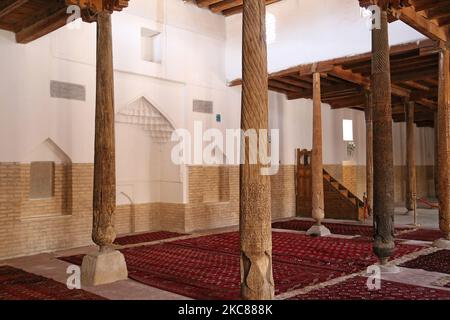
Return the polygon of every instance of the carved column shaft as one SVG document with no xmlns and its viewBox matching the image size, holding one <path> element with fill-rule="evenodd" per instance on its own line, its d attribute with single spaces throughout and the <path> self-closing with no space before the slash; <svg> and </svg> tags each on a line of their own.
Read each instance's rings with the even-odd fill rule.
<svg viewBox="0 0 450 320">
<path fill-rule="evenodd" d="M 93 221 L 92 240 L 102 249 L 111 245 L 115 239 L 114 218 L 116 203 L 115 149 L 114 118 L 114 93 L 112 39 L 111 14 L 107 12 L 99 12 L 97 19 L 97 60 L 96 93 L 95 136 L 94 177 L 93 212 Z"/>
<path fill-rule="evenodd" d="M 321 78 L 320 73 L 313 73 L 313 141 L 311 161 L 312 179 L 312 216 L 320 226 L 322 221 L 325 218 L 324 207 L 323 171 L 322 148 L 322 130 L 321 107 Z"/>
<path fill-rule="evenodd" d="M 249 143 L 242 151 L 245 155 L 245 163 L 240 165 L 240 238 L 241 260 L 241 295 L 243 299 L 252 300 L 263 300 L 274 299 L 274 286 L 272 268 L 271 202 L 270 177 L 261 175 L 261 164 L 249 164 Z M 266 38 L 265 29 L 265 0 L 246 0 L 243 4 L 243 60 L 242 64 L 243 74 L 241 124 L 241 129 L 245 131 L 251 129 L 268 129 L 268 91 Z M 268 140 L 266 136 L 262 140 Z"/>
<path fill-rule="evenodd" d="M 435 195 L 438 200 L 439 198 L 439 141 L 439 127 L 438 125 L 439 121 L 437 109 L 434 113 L 434 179 Z"/>
<path fill-rule="evenodd" d="M 366 94 L 365 119 L 366 121 L 366 194 L 369 210 L 369 215 L 372 215 L 373 209 L 373 113 L 372 96 L 371 92 L 367 91 Z"/>
<path fill-rule="evenodd" d="M 439 131 L 438 144 L 439 154 L 438 158 L 439 176 L 439 203 L 440 207 L 439 214 L 439 222 L 440 230 L 445 234 L 447 239 L 450 240 L 450 207 L 449 182 L 449 144 L 450 134 L 449 130 L 450 94 L 450 72 L 449 74 L 450 64 L 449 58 L 450 56 L 450 49 L 443 47 L 441 50 L 439 57 L 439 89 L 438 112 L 438 125 Z"/>
<path fill-rule="evenodd" d="M 381 28 L 372 30 L 372 83 L 373 105 L 373 148 L 374 182 L 373 186 L 374 198 L 373 212 L 374 218 L 374 252 L 379 258 L 381 263 L 385 264 L 393 252 L 395 247 L 394 240 L 394 182 L 393 159 L 392 118 L 391 93 L 390 61 L 388 35 L 388 25 L 386 8 L 382 8 L 380 20 Z"/>
<path fill-rule="evenodd" d="M 406 203 L 405 203 L 407 210 L 411 211 L 414 210 L 414 197 L 416 194 L 416 173 L 415 150 L 415 134 L 414 115 L 415 103 L 412 101 L 406 103 L 407 112 L 406 137 L 407 140 L 406 145 L 406 150 L 407 156 L 406 160 L 407 172 L 406 195 Z"/>
</svg>

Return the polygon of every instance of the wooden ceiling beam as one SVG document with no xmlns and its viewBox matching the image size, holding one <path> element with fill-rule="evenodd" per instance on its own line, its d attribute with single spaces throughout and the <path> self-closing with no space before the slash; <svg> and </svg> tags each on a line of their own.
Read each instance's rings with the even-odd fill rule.
<svg viewBox="0 0 450 320">
<path fill-rule="evenodd" d="M 448 35 L 445 29 L 440 27 L 436 24 L 422 15 L 416 12 L 413 7 L 406 7 L 399 9 L 390 9 L 390 13 L 394 16 L 418 31 L 431 39 L 441 41 L 448 42 Z"/>
<path fill-rule="evenodd" d="M 203 8 L 205 8 L 209 7 L 209 6 L 222 1 L 223 0 L 198 0 L 194 2 L 196 3 L 198 7 Z"/>
<path fill-rule="evenodd" d="M 392 1 L 384 0 L 382 1 L 387 4 L 389 14 L 391 18 L 391 21 L 398 19 L 402 21 L 421 33 L 433 40 L 447 42 L 449 37 L 448 30 L 445 26 L 440 26 L 432 19 L 426 16 L 426 12 L 423 10 L 431 10 L 440 5 L 447 5 L 450 3 L 445 0 L 429 0 L 425 1 L 401 0 Z M 359 0 L 361 6 L 366 8 L 372 4 L 376 4 L 380 0 Z"/>
<path fill-rule="evenodd" d="M 433 8 L 439 8 L 443 7 L 448 6 L 448 1 L 444 0 L 413 0 L 411 4 L 417 12 L 423 11 L 426 10 L 433 10 Z"/>
<path fill-rule="evenodd" d="M 185 2 L 190 2 L 196 4 L 200 8 L 208 9 L 214 13 L 219 14 L 226 16 L 237 14 L 242 12 L 243 8 L 243 0 L 188 0 Z M 282 0 L 266 0 L 266 6 L 276 2 L 277 2 Z"/>
<path fill-rule="evenodd" d="M 219 1 L 209 6 L 210 10 L 215 13 L 220 13 L 226 10 L 231 9 L 234 7 L 241 6 L 243 5 L 243 0 L 221 0 L 223 1 Z"/>
<path fill-rule="evenodd" d="M 450 11 L 450 2 L 446 3 L 444 3 L 443 1 L 442 6 L 434 6 L 433 8 L 429 9 L 426 10 L 425 13 L 428 18 L 433 19 L 444 17 L 449 15 Z"/>
<path fill-rule="evenodd" d="M 44 18 L 39 18 L 30 22 L 28 22 L 26 26 L 16 33 L 16 42 L 18 43 L 25 44 L 37 39 L 62 27 L 66 24 L 68 15 L 67 16 L 66 7 L 62 7 L 54 11 Z"/>
<path fill-rule="evenodd" d="M 27 3 L 30 0 L 3 0 L 1 4 L 0 5 L 0 18 L 2 18 L 15 10 L 19 8 L 23 5 Z"/>
<path fill-rule="evenodd" d="M 66 25 L 69 15 L 66 8 L 70 5 L 75 5 L 80 6 L 83 20 L 87 22 L 94 22 L 96 12 L 106 11 L 110 12 L 119 11 L 128 6 L 129 0 L 49 0 L 45 1 L 27 0 L 2 0 L 0 4 L 0 28 L 15 32 L 16 34 L 16 42 L 24 44 L 33 41 L 45 35 Z M 17 17 L 15 22 L 10 22 L 12 17 Z M 20 8 L 19 15 L 16 11 Z M 26 6 L 29 2 L 31 4 Z"/>
<path fill-rule="evenodd" d="M 404 82 L 400 83 L 408 86 L 417 90 L 429 91 L 430 89 L 430 87 L 425 85 L 423 85 L 415 81 L 402 81 Z"/>
</svg>

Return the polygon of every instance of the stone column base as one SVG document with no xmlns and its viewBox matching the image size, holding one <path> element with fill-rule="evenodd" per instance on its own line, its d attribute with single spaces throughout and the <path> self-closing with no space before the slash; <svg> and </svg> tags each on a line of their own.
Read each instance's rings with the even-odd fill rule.
<svg viewBox="0 0 450 320">
<path fill-rule="evenodd" d="M 388 263 L 383 265 L 379 264 L 376 264 L 377 267 L 381 269 L 380 270 L 381 274 L 396 274 L 401 272 L 401 268 L 400 268 L 394 264 Z"/>
<path fill-rule="evenodd" d="M 331 235 L 331 234 L 330 230 L 323 225 L 313 225 L 307 232 L 306 234 L 310 236 L 317 236 L 321 237 L 322 236 L 326 236 Z"/>
<path fill-rule="evenodd" d="M 122 253 L 115 250 L 102 252 L 86 255 L 83 260 L 81 270 L 81 281 L 83 286 L 95 286 L 112 283 L 118 281 L 128 279 L 128 273 L 125 259 Z"/>
<path fill-rule="evenodd" d="M 450 240 L 449 240 L 442 238 L 433 242 L 433 247 L 444 249 L 450 249 Z"/>
</svg>

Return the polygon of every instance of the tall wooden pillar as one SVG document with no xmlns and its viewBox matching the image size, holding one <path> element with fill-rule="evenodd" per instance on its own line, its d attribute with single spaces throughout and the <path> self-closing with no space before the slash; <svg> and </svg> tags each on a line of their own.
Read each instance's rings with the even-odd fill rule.
<svg viewBox="0 0 450 320">
<path fill-rule="evenodd" d="M 449 131 L 450 109 L 450 75 L 449 71 L 450 67 L 450 49 L 442 44 L 439 59 L 439 90 L 438 113 L 438 124 L 439 130 L 438 147 L 439 157 L 438 155 L 439 167 L 439 225 L 440 229 L 444 234 L 445 238 L 436 242 L 437 245 L 441 247 L 450 248 L 450 211 L 449 168 L 450 161 L 449 157 L 450 129 Z"/>
<path fill-rule="evenodd" d="M 374 179 L 373 189 L 374 195 L 373 213 L 374 225 L 374 242 L 373 246 L 374 252 L 378 257 L 381 265 L 386 265 L 388 259 L 393 253 L 395 247 L 394 240 L 394 181 L 393 158 L 392 119 L 391 92 L 390 61 L 390 54 L 388 36 L 387 3 L 380 1 L 381 6 L 380 29 L 376 28 L 372 30 L 372 82 L 373 104 L 373 151 Z"/>
<path fill-rule="evenodd" d="M 367 202 L 369 210 L 368 211 L 369 215 L 372 215 L 373 209 L 373 114 L 372 95 L 370 91 L 366 91 L 365 95 L 366 99 L 365 113 L 366 127 L 366 192 Z"/>
<path fill-rule="evenodd" d="M 315 71 L 313 74 L 313 138 L 312 147 L 311 164 L 312 186 L 311 192 L 312 194 L 312 216 L 316 222 L 314 226 L 310 228 L 307 232 L 308 235 L 319 236 L 329 235 L 330 233 L 326 227 L 322 225 L 322 222 L 325 217 L 324 206 L 323 166 L 322 145 L 322 128 L 321 105 L 321 74 Z"/>
<path fill-rule="evenodd" d="M 435 195 L 438 200 L 439 198 L 439 141 L 439 129 L 438 122 L 439 124 L 438 111 L 434 112 L 434 183 Z"/>
<path fill-rule="evenodd" d="M 250 150 L 247 142 L 243 151 L 245 155 L 245 163 L 240 165 L 240 238 L 241 260 L 241 298 L 249 300 L 268 300 L 274 298 L 274 285 L 272 267 L 271 201 L 270 177 L 261 175 L 262 164 L 249 164 L 250 153 L 254 154 L 255 150 Z M 243 4 L 243 60 L 242 64 L 243 76 L 241 122 L 241 130 L 253 130 L 268 129 L 268 88 L 267 65 L 267 52 L 265 30 L 265 0 L 245 0 Z"/>
<path fill-rule="evenodd" d="M 415 203 L 416 189 L 416 173 L 415 150 L 415 132 L 414 117 L 415 103 L 412 101 L 407 101 L 406 104 L 407 111 L 406 138 L 406 159 L 407 173 L 406 190 L 406 194 L 405 205 L 408 211 L 414 210 Z"/>
<path fill-rule="evenodd" d="M 322 141 L 322 130 L 321 107 L 321 80 L 320 73 L 313 73 L 313 140 L 311 164 L 312 168 L 312 217 L 316 220 L 316 224 L 320 225 L 325 216 L 324 211 L 323 173 Z"/>
<path fill-rule="evenodd" d="M 93 214 L 93 222 L 92 239 L 102 249 L 111 245 L 115 239 L 114 220 L 113 222 L 116 206 L 116 187 L 115 164 L 114 103 L 114 82 L 113 67 L 111 13 L 105 12 L 99 12 L 97 19 L 97 74 L 96 97 L 95 136 L 94 177 Z"/>
<path fill-rule="evenodd" d="M 100 11 L 96 14 L 97 28 L 97 55 L 96 88 L 95 133 L 94 168 L 93 213 L 93 220 L 92 239 L 100 248 L 99 252 L 85 256 L 82 265 L 82 283 L 88 286 L 105 284 L 127 279 L 128 274 L 125 260 L 123 254 L 113 249 L 112 244 L 115 239 L 114 220 L 116 205 L 115 149 L 114 118 L 114 85 L 112 39 L 111 12 L 107 11 Z"/>
</svg>

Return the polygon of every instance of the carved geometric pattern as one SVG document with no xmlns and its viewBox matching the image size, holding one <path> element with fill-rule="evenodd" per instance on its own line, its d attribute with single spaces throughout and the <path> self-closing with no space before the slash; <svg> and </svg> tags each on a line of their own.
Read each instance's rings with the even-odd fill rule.
<svg viewBox="0 0 450 320">
<path fill-rule="evenodd" d="M 149 133 L 153 141 L 159 143 L 165 143 L 171 141 L 171 135 L 175 129 L 166 117 L 152 104 L 144 97 L 140 97 L 126 107 L 120 110 L 116 117 L 116 122 L 141 126 L 146 131 Z"/>
</svg>

